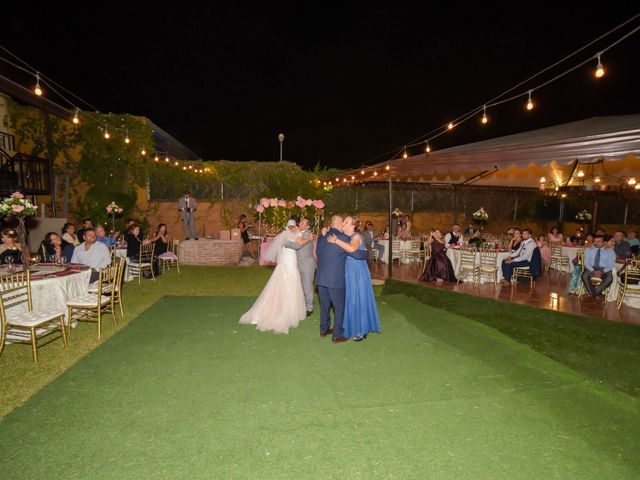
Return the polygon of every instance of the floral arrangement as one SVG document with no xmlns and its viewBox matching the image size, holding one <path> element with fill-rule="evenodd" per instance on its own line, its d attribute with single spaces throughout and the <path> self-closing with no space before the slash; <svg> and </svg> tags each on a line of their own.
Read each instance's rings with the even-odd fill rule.
<svg viewBox="0 0 640 480">
<path fill-rule="evenodd" d="M 486 222 L 488 219 L 488 213 L 481 206 L 481 208 L 474 212 L 473 211 L 472 217 L 474 220 Z"/>
<path fill-rule="evenodd" d="M 397 208 L 395 208 L 392 213 L 392 216 L 398 218 L 396 217 L 400 217 L 404 215 L 402 211 L 401 211 Z"/>
<path fill-rule="evenodd" d="M 590 212 L 586 210 L 582 210 L 576 215 L 576 219 L 583 222 L 589 221 L 593 218 Z"/>
<path fill-rule="evenodd" d="M 262 231 L 268 235 L 274 235 L 283 229 L 292 216 L 307 217 L 315 219 L 316 226 L 320 225 L 318 219 L 323 216 L 324 202 L 321 200 L 304 199 L 299 195 L 295 201 L 275 198 L 262 198 L 255 208 L 262 224 Z"/>
<path fill-rule="evenodd" d="M 123 212 L 123 208 L 119 206 L 114 202 L 112 201 L 106 208 L 107 213 L 112 214 L 110 215 L 119 214 Z"/>
<path fill-rule="evenodd" d="M 0 204 L 0 216 L 7 217 L 11 216 L 24 218 L 25 217 L 34 216 L 38 207 L 34 205 L 19 192 L 15 192 L 9 197 L 4 199 Z"/>
</svg>

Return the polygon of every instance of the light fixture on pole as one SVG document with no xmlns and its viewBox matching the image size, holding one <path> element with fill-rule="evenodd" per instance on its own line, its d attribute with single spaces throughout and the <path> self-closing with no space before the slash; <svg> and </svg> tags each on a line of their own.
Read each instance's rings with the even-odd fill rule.
<svg viewBox="0 0 640 480">
<path fill-rule="evenodd" d="M 278 138 L 280 146 L 280 162 L 284 161 L 283 160 L 283 144 L 285 137 L 286 136 L 282 133 L 281 132 L 278 136 Z"/>
</svg>

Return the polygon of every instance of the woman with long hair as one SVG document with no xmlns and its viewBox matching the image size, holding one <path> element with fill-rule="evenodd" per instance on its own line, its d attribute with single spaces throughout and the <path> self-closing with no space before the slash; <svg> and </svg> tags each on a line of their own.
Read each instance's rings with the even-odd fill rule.
<svg viewBox="0 0 640 480">
<path fill-rule="evenodd" d="M 446 255 L 445 244 L 445 239 L 439 229 L 433 229 L 429 235 L 427 241 L 431 246 L 431 256 L 420 279 L 421 281 L 430 282 L 435 282 L 440 286 L 444 281 L 453 282 L 458 282 L 450 260 Z"/>
<path fill-rule="evenodd" d="M 43 261 L 47 262 L 49 261 L 53 262 L 57 259 L 64 257 L 66 261 L 70 261 L 73 255 L 74 247 L 72 244 L 64 240 L 61 236 L 54 232 L 48 232 L 45 236 L 41 246 L 41 250 L 44 257 Z"/>
<path fill-rule="evenodd" d="M 0 237 L 1 241 L 0 246 L 0 264 L 5 264 L 9 263 L 22 264 L 22 256 L 23 252 L 28 253 L 26 246 L 18 242 L 18 234 L 16 230 L 12 228 L 5 228 L 0 233 Z"/>
</svg>

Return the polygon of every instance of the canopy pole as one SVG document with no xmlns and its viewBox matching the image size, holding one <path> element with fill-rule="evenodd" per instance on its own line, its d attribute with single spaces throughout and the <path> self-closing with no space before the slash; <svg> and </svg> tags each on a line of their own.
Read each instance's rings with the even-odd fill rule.
<svg viewBox="0 0 640 480">
<path fill-rule="evenodd" d="M 391 280 L 393 273 L 392 274 L 393 267 L 392 260 L 393 230 L 392 199 L 393 201 L 392 188 L 392 180 L 390 175 L 388 181 L 388 188 L 389 218 L 389 241 L 387 253 L 388 253 L 388 279 Z"/>
<path fill-rule="evenodd" d="M 356 186 L 355 191 L 355 212 L 358 213 L 358 199 L 359 201 L 358 194 L 359 190 Z"/>
<path fill-rule="evenodd" d="M 411 194 L 411 214 L 413 214 L 414 208 L 414 191 L 412 191 Z"/>
<path fill-rule="evenodd" d="M 514 216 L 513 218 L 514 222 L 515 222 L 517 218 L 518 200 L 518 196 L 516 194 L 515 201 L 514 212 Z"/>
<path fill-rule="evenodd" d="M 453 184 L 454 192 L 454 220 L 453 222 L 454 224 L 458 222 L 458 190 L 457 185 Z"/>
<path fill-rule="evenodd" d="M 628 209 L 629 203 L 627 199 L 625 205 L 624 217 L 623 224 L 626 225 L 627 223 L 628 213 Z"/>
<path fill-rule="evenodd" d="M 596 200 L 594 200 L 593 214 L 592 219 L 592 230 L 594 233 L 596 229 L 598 210 L 598 201 Z"/>
</svg>

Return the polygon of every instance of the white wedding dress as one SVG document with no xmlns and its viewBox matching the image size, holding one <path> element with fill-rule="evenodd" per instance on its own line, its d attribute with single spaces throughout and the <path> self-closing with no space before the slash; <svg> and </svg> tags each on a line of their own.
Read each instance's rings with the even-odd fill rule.
<svg viewBox="0 0 640 480">
<path fill-rule="evenodd" d="M 258 330 L 287 334 L 290 327 L 297 327 L 300 321 L 306 318 L 306 305 L 299 272 L 297 266 L 296 250 L 283 247 L 285 241 L 295 241 L 295 235 L 285 229 L 274 239 L 267 255 L 271 260 L 275 259 L 277 264 L 270 278 L 259 296 L 251 308 L 240 319 L 240 324 L 255 324 Z"/>
</svg>

